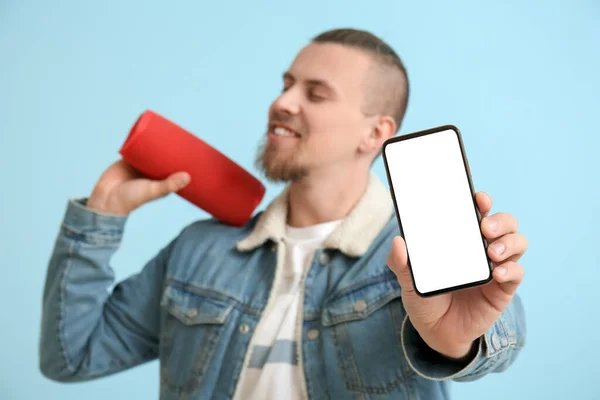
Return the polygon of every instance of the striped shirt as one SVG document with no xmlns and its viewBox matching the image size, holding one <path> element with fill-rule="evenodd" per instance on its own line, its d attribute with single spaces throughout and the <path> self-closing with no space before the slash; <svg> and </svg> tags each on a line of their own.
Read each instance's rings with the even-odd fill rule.
<svg viewBox="0 0 600 400">
<path fill-rule="evenodd" d="M 300 309 L 301 279 L 305 269 L 309 267 L 315 251 L 342 220 L 338 220 L 302 228 L 295 228 L 287 225 L 285 241 L 286 248 L 285 261 L 278 286 L 273 288 L 274 301 L 272 306 L 261 318 L 252 339 L 250 359 L 241 375 L 241 380 L 238 386 L 236 399 L 273 400 L 287 399 L 292 400 L 301 399 L 304 391 L 301 371 L 298 364 L 298 357 L 296 323 Z"/>
</svg>

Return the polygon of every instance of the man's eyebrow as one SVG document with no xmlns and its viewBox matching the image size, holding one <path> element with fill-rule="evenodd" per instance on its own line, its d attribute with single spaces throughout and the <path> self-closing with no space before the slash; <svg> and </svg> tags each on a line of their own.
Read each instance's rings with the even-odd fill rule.
<svg viewBox="0 0 600 400">
<path fill-rule="evenodd" d="M 317 86 L 321 86 L 333 92 L 335 92 L 335 90 L 332 85 L 327 82 L 326 80 L 316 79 L 310 79 L 306 81 L 309 85 Z M 296 79 L 291 73 L 286 71 L 283 75 L 283 79 L 285 80 L 289 80 L 295 83 Z"/>
</svg>

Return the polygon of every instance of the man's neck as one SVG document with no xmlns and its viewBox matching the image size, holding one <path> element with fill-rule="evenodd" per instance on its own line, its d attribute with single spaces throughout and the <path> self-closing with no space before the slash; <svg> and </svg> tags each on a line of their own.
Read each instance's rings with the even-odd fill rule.
<svg viewBox="0 0 600 400">
<path fill-rule="evenodd" d="M 288 224 L 293 227 L 305 227 L 313 225 L 342 219 L 349 214 L 364 194 L 368 183 L 369 173 L 363 171 L 355 173 L 341 173 L 332 171 L 328 173 L 314 173 L 299 181 L 293 182 L 290 187 L 289 195 Z"/>
</svg>

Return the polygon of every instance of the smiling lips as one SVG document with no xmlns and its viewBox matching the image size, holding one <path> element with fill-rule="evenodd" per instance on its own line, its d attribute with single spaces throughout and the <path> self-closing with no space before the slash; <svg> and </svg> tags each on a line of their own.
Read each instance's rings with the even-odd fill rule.
<svg viewBox="0 0 600 400">
<path fill-rule="evenodd" d="M 268 133 L 270 138 L 278 139 L 281 138 L 300 138 L 301 136 L 290 128 L 282 124 L 271 124 L 271 128 Z"/>
</svg>

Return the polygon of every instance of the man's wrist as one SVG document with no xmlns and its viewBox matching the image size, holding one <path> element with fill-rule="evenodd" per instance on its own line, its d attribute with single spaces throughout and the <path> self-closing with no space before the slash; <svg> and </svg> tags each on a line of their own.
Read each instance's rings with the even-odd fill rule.
<svg viewBox="0 0 600 400">
<path fill-rule="evenodd" d="M 438 350 L 432 347 L 432 350 L 435 350 L 443 356 L 451 359 L 457 361 L 462 361 L 467 359 L 472 358 L 473 349 L 475 349 L 477 341 L 475 340 L 469 344 L 465 346 L 457 346 L 452 348 L 448 350 Z"/>
<path fill-rule="evenodd" d="M 129 214 L 124 212 L 118 207 L 116 206 L 110 197 L 102 192 L 98 192 L 94 190 L 87 200 L 85 206 L 90 211 L 102 214 L 114 216 L 125 217 Z"/>
<path fill-rule="evenodd" d="M 461 360 L 469 356 L 473 349 L 476 340 L 466 343 L 459 343 L 461 344 L 443 342 L 435 337 L 435 335 L 428 335 L 426 332 L 422 333 L 413 325 L 413 327 L 426 345 L 432 350 L 447 358 L 455 360 Z"/>
<path fill-rule="evenodd" d="M 479 342 L 476 340 L 465 346 L 460 346 L 447 351 L 443 350 L 441 351 L 431 348 L 443 356 L 454 361 L 461 361 L 470 360 L 474 356 L 477 351 L 477 346 L 475 345 Z"/>
<path fill-rule="evenodd" d="M 127 217 L 102 213 L 89 209 L 86 205 L 87 199 L 80 197 L 78 198 L 70 198 L 61 225 L 63 230 L 62 233 L 66 235 L 71 239 L 85 242 L 89 244 L 118 244 L 121 239 L 127 219 Z"/>
<path fill-rule="evenodd" d="M 108 212 L 106 205 L 106 198 L 103 198 L 92 193 L 89 198 L 85 201 L 85 207 L 93 211 L 102 212 Z"/>
<path fill-rule="evenodd" d="M 421 376 L 428 379 L 440 380 L 453 379 L 470 373 L 481 361 L 483 337 L 476 339 L 465 356 L 461 358 L 450 357 L 450 355 L 459 355 L 449 351 L 444 354 L 433 348 L 425 341 L 421 335 L 415 328 L 407 315 L 404 320 L 402 327 L 402 334 L 401 336 L 402 348 L 411 369 Z"/>
</svg>

